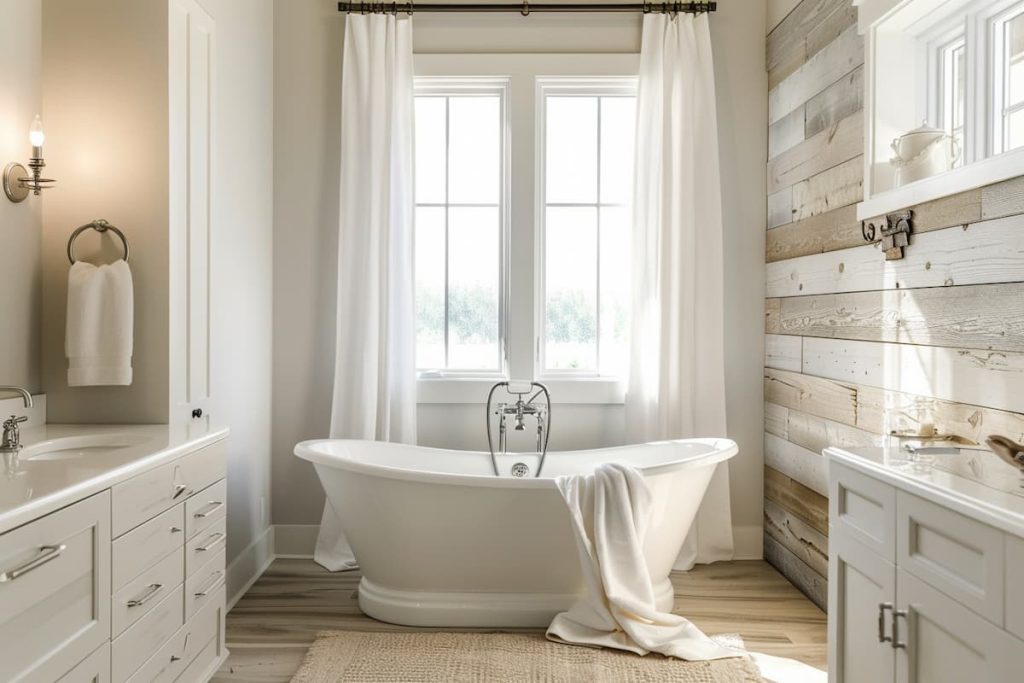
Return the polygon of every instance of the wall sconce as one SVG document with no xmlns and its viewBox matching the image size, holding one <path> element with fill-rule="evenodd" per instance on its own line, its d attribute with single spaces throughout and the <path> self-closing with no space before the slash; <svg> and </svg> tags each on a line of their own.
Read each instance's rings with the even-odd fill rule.
<svg viewBox="0 0 1024 683">
<path fill-rule="evenodd" d="M 45 139 L 40 116 L 36 115 L 30 128 L 29 139 L 32 146 L 32 157 L 28 163 L 28 167 L 31 171 L 31 176 L 22 163 L 15 162 L 8 164 L 4 170 L 3 181 L 4 192 L 10 201 L 17 203 L 24 201 L 28 195 L 30 190 L 34 195 L 40 195 L 41 190 L 51 187 L 55 180 L 42 178 L 41 173 L 45 165 L 42 149 Z"/>
</svg>

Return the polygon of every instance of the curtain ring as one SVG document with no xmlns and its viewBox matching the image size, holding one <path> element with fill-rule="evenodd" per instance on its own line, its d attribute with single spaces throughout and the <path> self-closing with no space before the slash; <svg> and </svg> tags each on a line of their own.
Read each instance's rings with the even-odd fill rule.
<svg viewBox="0 0 1024 683">
<path fill-rule="evenodd" d="M 522 8 L 520 12 L 523 17 L 527 17 L 530 15 L 530 11 L 529 4 L 528 0 L 523 0 L 523 4 Z"/>
<path fill-rule="evenodd" d="M 406 11 L 408 15 L 408 16 L 412 17 L 414 13 L 414 4 L 413 0 L 409 0 L 406 7 Z"/>
<path fill-rule="evenodd" d="M 397 2 L 393 0 L 391 7 L 391 13 L 395 16 L 397 16 Z"/>
</svg>

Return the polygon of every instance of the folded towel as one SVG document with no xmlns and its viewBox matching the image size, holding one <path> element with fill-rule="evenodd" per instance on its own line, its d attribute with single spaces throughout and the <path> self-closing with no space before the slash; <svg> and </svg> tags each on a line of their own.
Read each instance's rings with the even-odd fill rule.
<svg viewBox="0 0 1024 683">
<path fill-rule="evenodd" d="M 599 466 L 593 475 L 560 477 L 557 484 L 569 509 L 585 585 L 585 593 L 568 611 L 557 615 L 547 630 L 547 638 L 560 642 L 621 649 L 644 655 L 653 652 L 690 661 L 746 656 L 745 651 L 727 647 L 715 642 L 684 617 L 658 610 L 643 549 L 643 542 L 650 516 L 651 495 L 640 473 L 629 466 L 612 463 Z"/>
<path fill-rule="evenodd" d="M 66 333 L 66 354 L 69 360 L 68 381 L 69 386 L 130 385 L 132 381 L 133 323 L 133 286 L 131 272 L 127 263 L 122 259 L 111 264 L 98 266 L 82 261 L 75 262 L 69 270 Z"/>
</svg>

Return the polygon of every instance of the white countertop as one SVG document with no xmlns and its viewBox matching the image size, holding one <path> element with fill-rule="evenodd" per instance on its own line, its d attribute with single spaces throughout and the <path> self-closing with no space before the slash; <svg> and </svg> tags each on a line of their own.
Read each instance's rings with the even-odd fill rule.
<svg viewBox="0 0 1024 683">
<path fill-rule="evenodd" d="M 116 484 L 151 468 L 173 460 L 183 454 L 226 438 L 228 431 L 226 427 L 211 427 L 204 421 L 179 426 L 159 425 L 44 425 L 21 430 L 21 438 L 24 449 L 15 470 L 0 462 L 0 476 L 0 534 Z M 85 447 L 60 459 L 31 456 L 47 449 L 47 442 L 67 437 L 84 439 Z M 97 444 L 116 443 L 115 447 L 88 446 L 89 438 Z"/>
<path fill-rule="evenodd" d="M 829 459 L 883 480 L 899 488 L 1006 532 L 1024 538 L 1024 490 L 1019 487 L 1018 473 L 1009 465 L 1002 463 L 992 452 L 977 450 L 965 450 L 959 454 L 941 455 L 936 457 L 935 467 L 924 473 L 915 472 L 900 462 L 906 460 L 907 454 L 895 448 L 846 448 L 830 447 L 823 452 Z"/>
</svg>

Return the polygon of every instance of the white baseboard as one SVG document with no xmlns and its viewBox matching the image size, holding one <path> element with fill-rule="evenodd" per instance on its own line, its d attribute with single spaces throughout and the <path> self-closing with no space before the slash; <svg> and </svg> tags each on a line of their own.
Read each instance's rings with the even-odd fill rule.
<svg viewBox="0 0 1024 683">
<path fill-rule="evenodd" d="M 267 569 L 275 558 L 275 526 L 269 526 L 260 535 L 231 562 L 226 571 L 226 582 L 228 599 L 227 607 L 229 611 L 235 604 Z"/>
<path fill-rule="evenodd" d="M 313 556 L 320 525 L 314 524 L 307 525 L 275 525 L 274 550 L 275 557 L 294 558 L 309 558 Z"/>
</svg>

